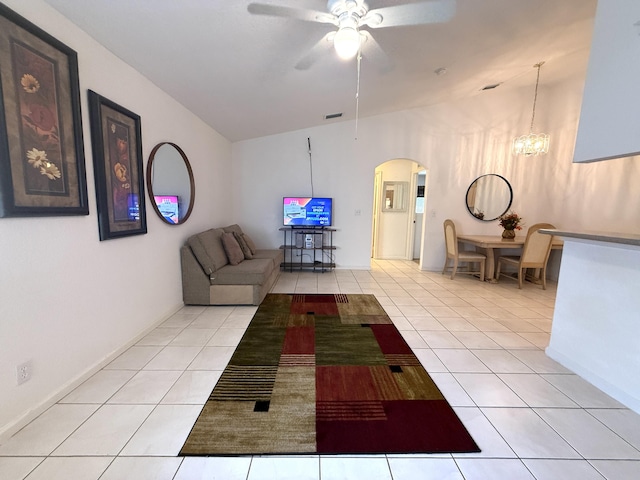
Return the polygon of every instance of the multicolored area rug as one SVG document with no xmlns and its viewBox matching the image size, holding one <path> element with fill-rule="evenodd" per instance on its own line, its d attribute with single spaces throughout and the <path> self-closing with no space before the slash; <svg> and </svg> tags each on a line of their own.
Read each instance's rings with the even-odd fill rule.
<svg viewBox="0 0 640 480">
<path fill-rule="evenodd" d="M 262 302 L 231 359 L 205 405 L 179 455 L 309 454 L 478 452 L 478 447 L 373 295 L 298 295 L 270 294 Z"/>
</svg>

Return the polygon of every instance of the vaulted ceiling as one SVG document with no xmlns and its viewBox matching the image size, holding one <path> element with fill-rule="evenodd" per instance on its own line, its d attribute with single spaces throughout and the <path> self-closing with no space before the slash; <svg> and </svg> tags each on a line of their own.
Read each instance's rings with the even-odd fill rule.
<svg viewBox="0 0 640 480">
<path fill-rule="evenodd" d="M 330 47 L 307 70 L 294 67 L 333 26 L 287 18 L 250 14 L 247 7 L 251 0 L 45 0 L 112 52 L 132 66 L 232 142 L 356 118 L 357 61 L 342 61 Z M 499 89 L 534 87 L 536 72 L 532 65 L 545 60 L 541 73 L 541 88 L 586 72 L 596 0 L 457 0 L 455 14 L 449 22 L 369 30 L 386 55 L 385 62 L 364 52 L 360 72 L 359 116 L 363 117 L 481 95 L 483 86 L 499 84 Z M 263 0 L 259 3 L 326 11 L 325 0 Z M 413 0 L 368 0 L 371 9 L 417 2 Z M 325 114 L 344 113 L 340 119 L 325 120 Z M 438 76 L 435 71 L 443 68 L 447 72 Z"/>
</svg>

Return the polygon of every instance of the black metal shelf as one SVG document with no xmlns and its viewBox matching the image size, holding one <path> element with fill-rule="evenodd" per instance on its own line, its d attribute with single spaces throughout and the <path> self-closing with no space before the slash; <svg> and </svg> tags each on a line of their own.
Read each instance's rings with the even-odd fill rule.
<svg viewBox="0 0 640 480">
<path fill-rule="evenodd" d="M 284 232 L 284 244 L 279 247 L 284 251 L 284 260 L 280 265 L 282 269 L 290 271 L 297 270 L 310 269 L 321 272 L 330 271 L 336 267 L 333 253 L 337 248 L 333 243 L 333 233 L 336 229 L 325 227 L 310 228 L 306 227 L 282 227 L 279 230 Z M 309 257 L 309 261 L 303 261 L 304 256 Z M 310 239 L 304 238 L 311 235 Z M 294 258 L 294 255 L 300 259 Z"/>
<path fill-rule="evenodd" d="M 336 250 L 337 248 L 336 246 L 310 247 L 298 247 L 290 245 L 282 245 L 278 248 L 288 250 L 304 249 L 305 250 Z"/>
<path fill-rule="evenodd" d="M 293 268 L 307 268 L 322 269 L 327 270 L 335 268 L 335 263 L 320 263 L 300 262 L 302 263 L 294 262 L 282 262 L 281 267 L 286 270 Z"/>
</svg>

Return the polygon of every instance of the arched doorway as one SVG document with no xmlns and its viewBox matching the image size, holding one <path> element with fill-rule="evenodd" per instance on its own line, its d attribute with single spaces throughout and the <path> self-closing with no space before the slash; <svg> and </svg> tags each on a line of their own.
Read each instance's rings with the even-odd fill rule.
<svg viewBox="0 0 640 480">
<path fill-rule="evenodd" d="M 424 198 L 426 198 L 427 172 L 425 168 L 417 162 L 409 159 L 395 159 L 383 163 L 376 167 L 375 172 L 373 199 L 372 240 L 371 257 L 378 259 L 401 259 L 405 260 L 420 259 L 423 245 L 424 222 L 422 222 L 422 214 L 416 212 L 416 205 L 421 206 L 424 212 Z M 417 199 L 421 196 L 422 201 Z"/>
</svg>

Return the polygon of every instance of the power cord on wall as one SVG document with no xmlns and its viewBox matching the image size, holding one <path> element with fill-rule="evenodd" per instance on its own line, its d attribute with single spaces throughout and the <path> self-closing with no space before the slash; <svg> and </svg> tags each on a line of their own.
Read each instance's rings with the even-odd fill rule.
<svg viewBox="0 0 640 480">
<path fill-rule="evenodd" d="M 308 137 L 308 150 L 310 169 L 310 177 L 311 193 L 311 197 L 315 196 L 314 195 L 313 175 L 312 160 L 312 154 L 310 141 L 310 137 Z"/>
</svg>

